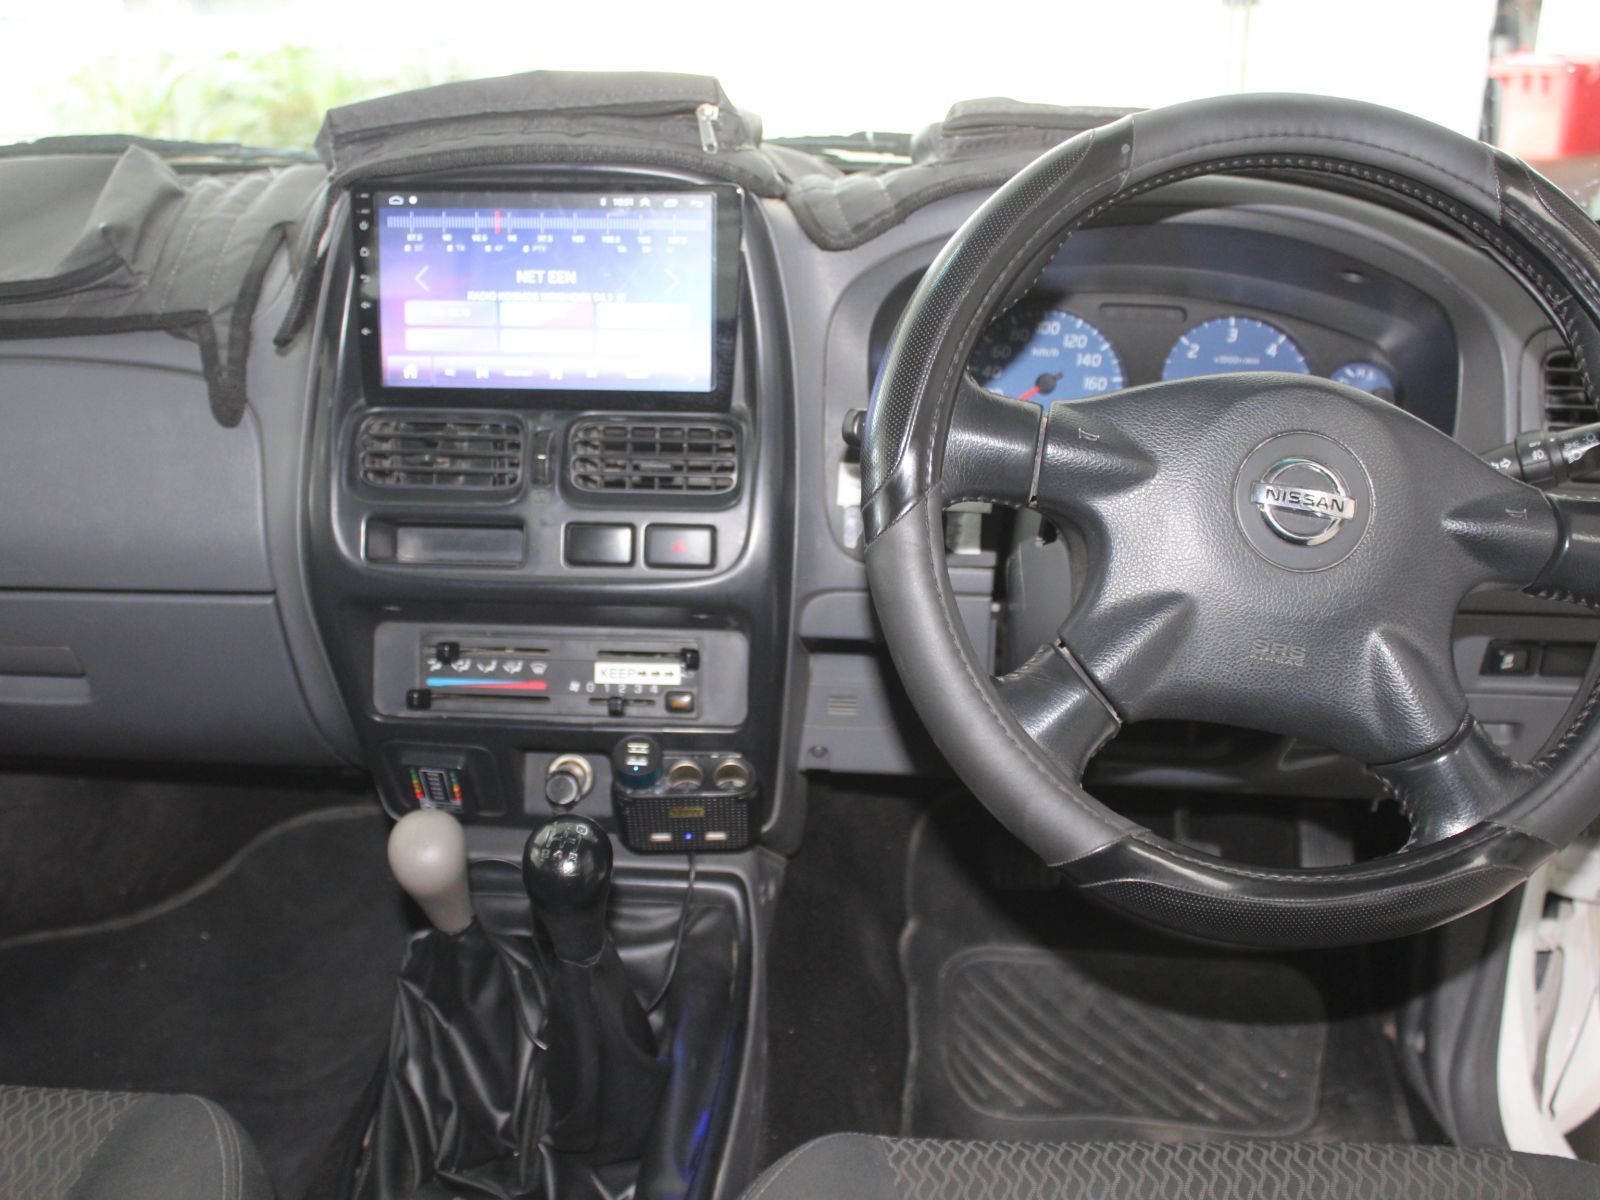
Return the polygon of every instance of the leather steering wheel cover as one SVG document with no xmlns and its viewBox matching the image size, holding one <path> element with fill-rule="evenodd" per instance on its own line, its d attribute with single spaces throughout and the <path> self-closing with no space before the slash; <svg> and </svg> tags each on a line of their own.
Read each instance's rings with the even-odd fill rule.
<svg viewBox="0 0 1600 1200">
<path fill-rule="evenodd" d="M 892 655 L 918 711 L 954 768 L 1010 830 L 1087 891 L 1136 916 L 1216 940 L 1278 946 L 1328 945 L 1395 937 L 1426 929 L 1488 903 L 1511 889 L 1592 820 L 1600 776 L 1593 699 L 1578 716 L 1542 781 L 1497 817 L 1420 851 L 1356 867 L 1267 872 L 1192 854 L 1111 813 L 1043 755 L 1001 702 L 955 616 L 942 550 L 941 454 L 965 364 L 988 316 L 1016 297 L 1072 230 L 1120 199 L 1171 181 L 1205 173 L 1320 172 L 1381 202 L 1425 207 L 1492 250 L 1548 308 L 1575 352 L 1586 388 L 1595 393 L 1588 364 L 1600 361 L 1600 234 L 1571 202 L 1509 156 L 1420 120 L 1372 106 L 1295 96 L 1255 96 L 1203 101 L 1135 114 L 1066 142 L 1025 168 L 981 207 L 934 261 L 901 318 L 868 418 L 863 457 L 868 577 Z"/>
</svg>

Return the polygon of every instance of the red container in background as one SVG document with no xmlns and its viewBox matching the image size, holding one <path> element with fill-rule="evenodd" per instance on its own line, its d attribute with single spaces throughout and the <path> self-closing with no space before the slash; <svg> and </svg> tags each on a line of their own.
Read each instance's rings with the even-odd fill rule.
<svg viewBox="0 0 1600 1200">
<path fill-rule="evenodd" d="M 1551 161 L 1577 156 L 1600 154 L 1600 58 L 1573 58 L 1521 52 L 1491 62 L 1488 74 L 1501 85 L 1497 144 L 1513 154 L 1530 161 Z"/>
</svg>

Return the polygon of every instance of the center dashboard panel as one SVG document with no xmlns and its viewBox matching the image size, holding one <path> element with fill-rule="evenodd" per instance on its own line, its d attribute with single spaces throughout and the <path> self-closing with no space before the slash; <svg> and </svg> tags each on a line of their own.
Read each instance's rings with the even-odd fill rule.
<svg viewBox="0 0 1600 1200">
<path fill-rule="evenodd" d="M 767 245 L 759 211 L 738 188 L 665 173 L 523 169 L 389 180 L 348 193 L 324 322 L 311 548 L 319 585 L 314 601 L 353 717 L 390 809 L 443 805 L 468 820 L 521 826 L 569 809 L 602 821 L 639 852 L 742 849 L 755 837 L 776 769 L 786 604 L 775 563 L 786 551 L 785 523 L 771 519 L 786 494 L 785 377 L 762 347 L 773 339 L 770 303 L 759 303 Z M 620 769 L 630 756 L 655 764 L 650 770 Z"/>
</svg>

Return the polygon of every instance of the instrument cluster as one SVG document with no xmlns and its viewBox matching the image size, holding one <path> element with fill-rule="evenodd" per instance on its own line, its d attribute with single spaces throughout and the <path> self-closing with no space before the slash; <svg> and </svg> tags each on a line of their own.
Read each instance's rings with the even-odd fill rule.
<svg viewBox="0 0 1600 1200">
<path fill-rule="evenodd" d="M 1396 404 L 1401 403 L 1399 375 L 1379 347 L 1360 344 L 1336 332 L 1271 314 L 1249 315 L 1240 311 L 1194 312 L 1195 306 L 1119 302 L 1110 298 L 1074 297 L 1071 302 L 1027 299 L 994 321 L 976 346 L 968 367 L 977 382 L 997 393 L 1042 404 L 1088 398 L 1142 383 L 1239 372 L 1274 371 L 1321 375 Z"/>
</svg>

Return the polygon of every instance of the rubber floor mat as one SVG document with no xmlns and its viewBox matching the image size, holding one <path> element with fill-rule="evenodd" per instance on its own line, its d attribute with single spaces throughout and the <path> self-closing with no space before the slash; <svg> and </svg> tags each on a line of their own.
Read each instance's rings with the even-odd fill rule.
<svg viewBox="0 0 1600 1200">
<path fill-rule="evenodd" d="M 934 1041 L 921 1057 L 924 1104 L 965 1108 L 945 1117 L 963 1126 L 988 1125 L 995 1136 L 1054 1137 L 1051 1126 L 1092 1124 L 1132 1136 L 1157 1132 L 1263 1136 L 1286 1136 L 1307 1129 L 1315 1115 L 1326 1044 L 1326 1017 L 1320 995 L 1302 973 L 1282 963 L 1159 958 L 1105 953 L 1059 953 L 1027 946 L 979 946 L 960 951 L 946 961 L 935 992 Z"/>
<path fill-rule="evenodd" d="M 194 887 L 138 912 L 88 926 L 0 942 L 0 1082 L 37 1086 L 198 1093 L 220 1102 L 255 1139 L 281 1200 L 331 1194 L 327 1176 L 345 1144 L 360 1134 L 352 1123 L 387 1047 L 396 974 L 407 927 L 402 900 L 390 878 L 385 859 L 386 820 L 373 804 L 317 810 L 270 828 Z"/>
<path fill-rule="evenodd" d="M 906 998 L 909 1050 L 901 1099 L 899 1132 L 916 1137 L 1067 1140 L 1122 1138 L 1188 1140 L 1215 1137 L 1290 1137 L 1324 1141 L 1412 1141 L 1416 1136 L 1393 1048 L 1372 995 L 1370 959 L 1360 950 L 1268 955 L 1186 943 L 1128 922 L 1061 887 L 1048 890 L 1016 870 L 995 870 L 1021 849 L 974 804 L 932 806 L 910 834 L 899 961 Z"/>
</svg>

